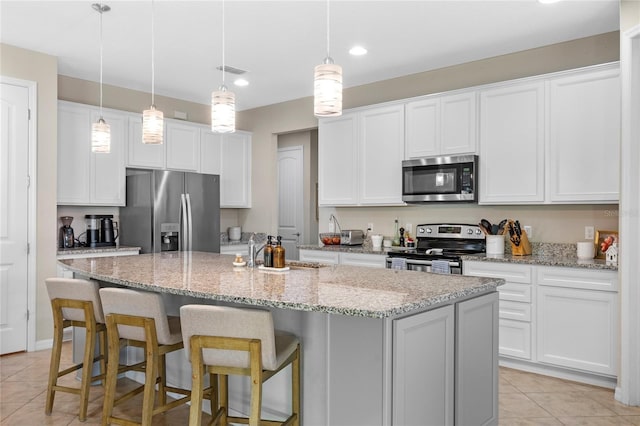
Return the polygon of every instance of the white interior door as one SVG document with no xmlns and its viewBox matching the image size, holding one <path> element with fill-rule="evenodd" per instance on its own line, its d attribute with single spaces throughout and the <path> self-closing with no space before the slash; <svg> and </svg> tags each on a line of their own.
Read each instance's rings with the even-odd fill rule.
<svg viewBox="0 0 640 426">
<path fill-rule="evenodd" d="M 0 209 L 0 354 L 27 350 L 28 277 L 28 188 L 29 166 L 28 162 L 29 132 L 29 88 L 3 83 L 1 87 L 0 162 L 0 194 L 1 198 Z"/>
<path fill-rule="evenodd" d="M 285 249 L 286 259 L 299 260 L 297 244 L 304 240 L 302 235 L 304 227 L 303 184 L 303 146 L 290 147 L 278 149 L 278 235 L 282 236 L 282 244 Z"/>
</svg>

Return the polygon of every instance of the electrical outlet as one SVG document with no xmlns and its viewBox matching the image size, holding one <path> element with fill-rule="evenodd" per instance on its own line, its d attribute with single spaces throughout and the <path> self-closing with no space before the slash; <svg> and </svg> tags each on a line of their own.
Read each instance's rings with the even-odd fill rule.
<svg viewBox="0 0 640 426">
<path fill-rule="evenodd" d="M 584 238 L 590 240 L 594 239 L 594 226 L 585 226 L 584 231 Z"/>
<path fill-rule="evenodd" d="M 373 223 L 369 223 L 368 222 L 367 227 L 368 232 L 373 232 Z"/>
<path fill-rule="evenodd" d="M 528 225 L 525 225 L 523 228 L 526 233 L 528 237 L 528 238 L 532 238 L 532 227 Z"/>
</svg>

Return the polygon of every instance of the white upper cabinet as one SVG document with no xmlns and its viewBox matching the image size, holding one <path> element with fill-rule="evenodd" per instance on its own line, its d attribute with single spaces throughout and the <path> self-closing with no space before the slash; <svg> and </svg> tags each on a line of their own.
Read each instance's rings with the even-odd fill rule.
<svg viewBox="0 0 640 426">
<path fill-rule="evenodd" d="M 99 108 L 91 106 L 59 101 L 58 108 L 58 185 L 57 202 L 61 205 L 121 206 L 125 204 L 125 151 L 127 135 L 127 114 L 112 110 L 103 109 L 103 117 L 110 127 L 111 141 L 111 152 L 107 153 L 91 153 L 91 124 L 99 119 Z"/>
<path fill-rule="evenodd" d="M 343 113 L 341 117 L 322 119 L 319 124 L 319 146 L 318 150 L 319 172 L 319 205 L 331 206 L 384 205 L 402 204 L 401 197 L 401 164 L 404 154 L 404 106 L 396 104 Z"/>
<path fill-rule="evenodd" d="M 553 79 L 548 82 L 547 102 L 548 194 L 550 202 L 617 202 L 619 198 L 620 111 L 621 105 L 619 68 L 615 68 L 581 73 Z"/>
<path fill-rule="evenodd" d="M 618 64 L 606 64 L 510 82 L 495 84 L 480 92 L 480 204 L 537 204 L 616 203 L 619 198 L 620 83 Z"/>
<path fill-rule="evenodd" d="M 350 113 L 345 112 L 339 117 L 323 119 L 319 120 L 319 132 L 318 153 L 319 205 L 337 206 L 342 205 L 357 205 L 358 125 L 358 116 L 356 112 Z"/>
<path fill-rule="evenodd" d="M 377 204 L 402 204 L 402 167 L 404 140 L 404 108 L 402 104 L 385 107 L 375 108 L 360 112 L 359 159 L 360 178 L 359 183 L 359 203 L 368 205 Z"/>
<path fill-rule="evenodd" d="M 406 142 L 405 159 L 444 155 L 475 154 L 477 145 L 476 98 L 476 91 L 431 97 L 406 103 Z"/>
<path fill-rule="evenodd" d="M 142 120 L 140 114 L 129 120 L 129 128 L 128 167 L 176 170 L 196 172 L 200 170 L 200 128 L 198 124 L 167 119 L 164 120 L 164 139 L 162 144 L 142 144 Z"/>
<path fill-rule="evenodd" d="M 129 118 L 129 133 L 128 148 L 127 167 L 162 169 L 165 167 L 165 149 L 164 144 L 142 144 L 142 114 L 137 114 Z"/>
<path fill-rule="evenodd" d="M 221 167 L 221 154 L 222 144 L 221 135 L 213 132 L 207 128 L 202 128 L 200 135 L 200 172 L 206 174 L 220 175 Z"/>
<path fill-rule="evenodd" d="M 245 132 L 237 131 L 233 133 L 220 135 L 221 150 L 220 155 L 220 208 L 251 208 L 251 144 L 252 140 L 251 133 Z"/>
<path fill-rule="evenodd" d="M 479 175 L 480 187 L 479 202 L 489 204 L 511 204 L 542 203 L 544 199 L 544 81 L 507 84 L 480 92 L 480 166 Z"/>
<path fill-rule="evenodd" d="M 166 169 L 198 172 L 200 168 L 200 128 L 192 123 L 169 120 L 165 120 Z"/>
</svg>

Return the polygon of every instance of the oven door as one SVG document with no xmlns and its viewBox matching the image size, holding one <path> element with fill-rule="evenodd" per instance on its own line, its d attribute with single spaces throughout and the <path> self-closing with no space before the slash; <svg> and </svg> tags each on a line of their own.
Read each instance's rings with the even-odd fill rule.
<svg viewBox="0 0 640 426">
<path fill-rule="evenodd" d="M 404 258 L 406 262 L 406 269 L 408 270 L 424 272 L 432 272 L 432 259 L 420 259 Z M 462 274 L 461 261 L 455 260 L 448 260 L 448 262 L 451 274 Z M 392 267 L 392 257 L 386 257 L 386 267 L 391 270 Z"/>
</svg>

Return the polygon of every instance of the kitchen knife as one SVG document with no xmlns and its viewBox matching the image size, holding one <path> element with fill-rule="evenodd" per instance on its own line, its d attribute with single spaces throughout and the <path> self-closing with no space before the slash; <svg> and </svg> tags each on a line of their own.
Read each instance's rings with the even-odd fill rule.
<svg viewBox="0 0 640 426">
<path fill-rule="evenodd" d="M 520 224 L 518 220 L 516 220 L 515 223 L 515 231 L 517 236 L 520 237 L 522 234 L 521 228 Z"/>
<path fill-rule="evenodd" d="M 509 228 L 510 240 L 515 246 L 519 246 L 520 242 L 520 237 L 516 234 L 516 230 L 512 221 L 510 221 L 509 224 Z"/>
</svg>

